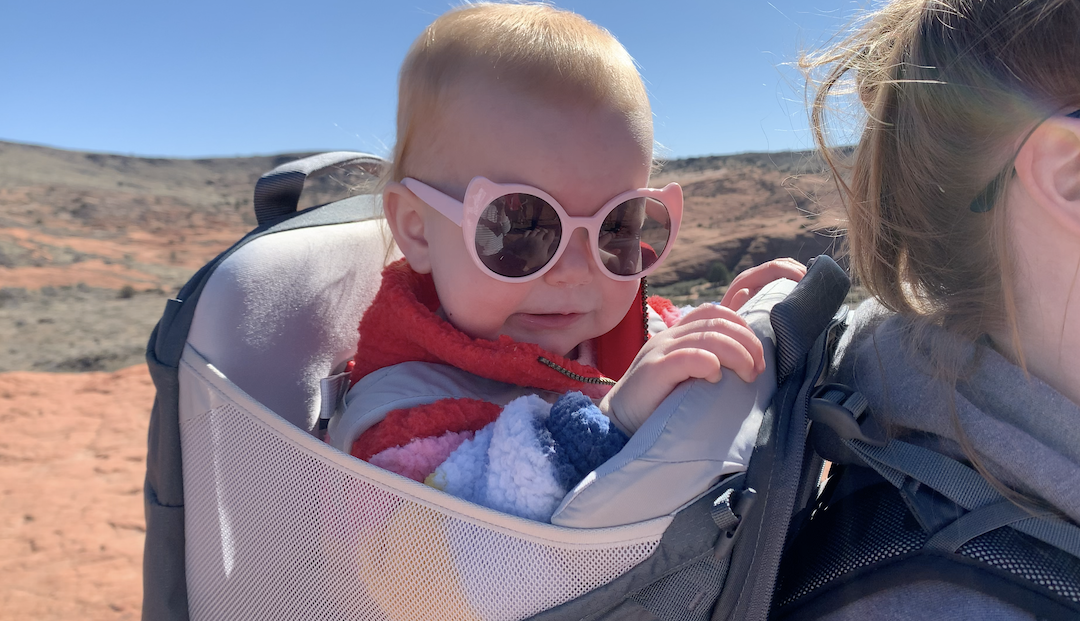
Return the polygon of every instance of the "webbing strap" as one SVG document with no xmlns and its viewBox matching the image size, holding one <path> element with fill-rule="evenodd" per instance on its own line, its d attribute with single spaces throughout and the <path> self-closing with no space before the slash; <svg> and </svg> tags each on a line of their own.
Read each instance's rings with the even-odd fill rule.
<svg viewBox="0 0 1080 621">
<path fill-rule="evenodd" d="M 856 440 L 845 442 L 862 457 L 879 473 L 899 489 L 903 487 L 905 478 L 909 477 L 931 488 L 969 511 L 1001 499 L 1001 494 L 974 470 L 940 453 L 901 441 L 893 440 L 880 447 Z"/>
<path fill-rule="evenodd" d="M 900 490 L 907 476 L 934 490 L 970 512 L 1005 501 L 1004 496 L 973 469 L 940 453 L 894 439 L 884 446 L 878 447 L 856 440 L 849 440 L 844 443 L 862 457 L 868 465 Z M 1035 516 L 1019 507 L 1028 518 L 1006 524 L 1017 530 L 1080 558 L 1080 528 L 1058 517 L 1046 515 Z M 996 513 L 991 511 L 983 518 L 978 516 L 971 518 L 973 527 L 980 519 L 993 520 Z M 942 543 L 950 536 L 944 535 Z"/>
<path fill-rule="evenodd" d="M 1027 510 L 1008 500 L 1002 500 L 966 513 L 943 528 L 929 539 L 922 548 L 954 553 L 965 544 L 975 538 L 1004 526 L 1012 526 L 1024 520 L 1034 520 L 1038 517 L 1048 517 L 1048 513 L 1033 514 Z"/>
</svg>

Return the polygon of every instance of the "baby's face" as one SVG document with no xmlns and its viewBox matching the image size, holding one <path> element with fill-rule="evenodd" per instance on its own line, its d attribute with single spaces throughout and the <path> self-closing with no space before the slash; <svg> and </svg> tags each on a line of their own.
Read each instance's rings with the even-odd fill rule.
<svg viewBox="0 0 1080 621">
<path fill-rule="evenodd" d="M 470 180 L 479 175 L 498 183 L 523 183 L 542 189 L 554 197 L 571 216 L 592 216 L 609 200 L 622 192 L 647 186 L 651 164 L 651 144 L 644 146 L 623 114 L 600 106 L 589 107 L 573 103 L 557 104 L 492 85 L 483 80 L 465 80 L 448 96 L 436 122 L 426 124 L 433 133 L 416 137 L 414 146 L 418 151 L 410 174 L 461 201 Z M 567 355 L 580 343 L 606 333 L 619 323 L 636 299 L 640 280 L 616 282 L 595 263 L 586 232 L 582 228 L 572 233 L 570 245 L 551 269 L 540 277 L 522 284 L 496 281 L 476 266 L 468 253 L 460 227 L 428 207 L 424 220 L 431 270 L 445 317 L 458 329 L 476 338 L 495 339 L 504 334 L 520 342 L 534 343 L 557 355 Z"/>
</svg>

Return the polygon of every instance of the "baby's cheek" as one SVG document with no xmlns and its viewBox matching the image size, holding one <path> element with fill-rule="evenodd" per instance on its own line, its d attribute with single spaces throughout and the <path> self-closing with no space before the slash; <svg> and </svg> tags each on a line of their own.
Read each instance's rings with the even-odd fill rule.
<svg viewBox="0 0 1080 621">
<path fill-rule="evenodd" d="M 480 294 L 475 296 L 457 296 L 443 303 L 442 312 L 445 319 L 458 330 L 473 338 L 491 340 L 497 340 L 502 330 L 508 316 L 501 307 L 499 299 Z"/>
<path fill-rule="evenodd" d="M 640 294 L 641 280 L 623 282 L 611 280 L 608 286 L 604 288 L 603 316 L 601 320 L 606 327 L 601 330 L 601 334 L 611 330 L 620 322 L 635 305 L 639 306 L 643 303 Z"/>
<path fill-rule="evenodd" d="M 506 291 L 504 284 L 480 273 L 470 260 L 468 266 L 460 263 L 435 266 L 433 276 L 441 305 L 439 314 L 458 330 L 473 338 L 496 339 L 507 314 L 506 307 L 513 304 L 512 291 Z"/>
</svg>

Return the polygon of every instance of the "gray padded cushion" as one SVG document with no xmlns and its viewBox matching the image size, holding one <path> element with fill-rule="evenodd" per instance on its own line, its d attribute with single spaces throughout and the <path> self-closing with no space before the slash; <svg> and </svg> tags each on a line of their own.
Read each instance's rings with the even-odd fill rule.
<svg viewBox="0 0 1080 621">
<path fill-rule="evenodd" d="M 195 311 L 187 342 L 243 391 L 285 419 L 310 433 L 317 426 L 320 401 L 319 382 L 355 354 L 358 322 L 379 287 L 388 236 L 381 219 L 307 228 L 265 235 L 239 249 L 218 267 L 207 283 Z"/>
<path fill-rule="evenodd" d="M 591 473 L 566 496 L 551 518 L 554 525 L 578 528 L 600 528 L 634 523 L 672 513 L 712 487 L 722 476 L 746 470 L 763 416 L 777 388 L 774 336 L 769 319 L 772 307 L 791 292 L 796 283 L 783 279 L 767 285 L 739 311 L 762 342 L 767 368 L 753 383 L 746 383 L 729 369 L 716 384 L 698 379 L 684 381 L 663 401 L 618 454 Z"/>
</svg>

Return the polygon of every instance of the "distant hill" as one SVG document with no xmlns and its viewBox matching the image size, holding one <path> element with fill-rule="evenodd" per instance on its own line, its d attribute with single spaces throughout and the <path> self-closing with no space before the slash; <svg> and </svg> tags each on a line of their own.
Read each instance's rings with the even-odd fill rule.
<svg viewBox="0 0 1080 621">
<path fill-rule="evenodd" d="M 714 263 L 721 263 L 733 273 L 774 257 L 791 256 L 804 262 L 821 253 L 836 255 L 840 246 L 836 231 L 839 227 L 839 201 L 832 181 L 823 173 L 824 162 L 812 152 L 776 152 L 704 157 L 668 161 L 654 178 L 655 185 L 676 181 L 682 185 L 686 203 L 684 220 L 677 245 L 662 270 L 651 279 L 658 285 L 705 276 Z"/>
<path fill-rule="evenodd" d="M 148 333 L 164 300 L 195 271 L 254 225 L 251 198 L 257 177 L 280 164 L 308 154 L 301 153 L 251 157 L 196 159 L 145 158 L 70 151 L 0 141 L 0 344 L 0 371 L 23 369 L 48 370 L 112 370 L 139 360 L 143 343 L 132 339 Z M 649 279 L 661 286 L 703 276 L 718 262 L 734 272 L 775 256 L 793 256 L 802 260 L 836 249 L 835 193 L 818 158 L 804 151 L 704 157 L 666 161 L 652 180 L 655 186 L 677 180 L 684 188 L 686 207 L 680 240 L 662 269 Z M 306 188 L 301 207 L 344 197 L 362 178 L 333 174 Z"/>
</svg>

